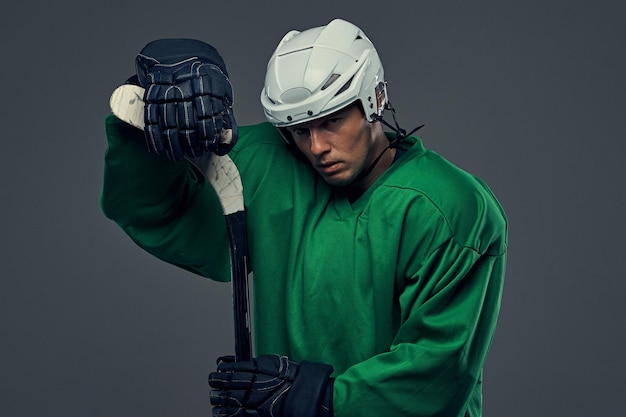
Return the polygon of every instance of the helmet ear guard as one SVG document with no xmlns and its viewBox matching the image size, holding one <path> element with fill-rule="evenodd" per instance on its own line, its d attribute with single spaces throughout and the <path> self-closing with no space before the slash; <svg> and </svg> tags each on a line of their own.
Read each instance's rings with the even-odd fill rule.
<svg viewBox="0 0 626 417">
<path fill-rule="evenodd" d="M 294 143 L 293 138 L 291 134 L 287 128 L 283 127 L 276 128 L 280 133 L 284 141 L 290 145 Z"/>
<path fill-rule="evenodd" d="M 386 81 L 380 81 L 374 89 L 374 93 L 375 97 L 369 103 L 369 108 L 375 111 L 369 116 L 373 119 L 377 120 L 381 119 L 383 114 L 384 110 L 388 108 L 387 84 Z"/>
</svg>

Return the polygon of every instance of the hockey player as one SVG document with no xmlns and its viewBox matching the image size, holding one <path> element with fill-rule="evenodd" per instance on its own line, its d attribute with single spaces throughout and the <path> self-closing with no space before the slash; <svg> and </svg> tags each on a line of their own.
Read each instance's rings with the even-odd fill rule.
<svg viewBox="0 0 626 417">
<path fill-rule="evenodd" d="M 223 60 L 211 46 L 193 41 L 151 43 L 137 58 L 137 82 L 148 90 L 145 133 L 110 115 L 105 122 L 108 142 L 101 202 L 105 214 L 119 224 L 135 242 L 160 259 L 217 281 L 229 281 L 228 245 L 222 213 L 213 191 L 187 158 L 206 152 L 228 153 L 238 167 L 243 181 L 251 259 L 254 272 L 255 358 L 246 362 L 223 356 L 209 377 L 214 415 L 269 416 L 480 416 L 482 411 L 482 368 L 494 333 L 503 284 L 507 234 L 506 217 L 486 184 L 424 147 L 422 141 L 383 119 L 385 109 L 395 116 L 388 100 L 383 68 L 373 44 L 359 28 L 340 19 L 324 26 L 286 34 L 269 60 L 261 101 L 268 123 L 237 127 L 232 114 L 232 92 Z M 219 134 L 225 129 L 232 130 L 234 139 L 225 143 Z"/>
</svg>

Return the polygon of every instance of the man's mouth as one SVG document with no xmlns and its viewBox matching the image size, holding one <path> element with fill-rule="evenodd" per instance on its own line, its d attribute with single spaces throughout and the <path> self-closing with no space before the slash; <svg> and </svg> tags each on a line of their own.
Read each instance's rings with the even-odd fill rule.
<svg viewBox="0 0 626 417">
<path fill-rule="evenodd" d="M 329 174 L 333 173 L 340 169 L 341 165 L 342 164 L 338 161 L 334 161 L 330 162 L 320 163 L 317 166 L 318 171 L 322 173 Z"/>
</svg>

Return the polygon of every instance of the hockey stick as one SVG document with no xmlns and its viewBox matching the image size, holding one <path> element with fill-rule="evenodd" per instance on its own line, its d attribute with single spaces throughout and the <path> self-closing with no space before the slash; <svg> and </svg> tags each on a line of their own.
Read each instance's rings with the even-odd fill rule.
<svg viewBox="0 0 626 417">
<path fill-rule="evenodd" d="M 250 359 L 252 355 L 249 307 L 248 284 L 248 277 L 251 272 L 249 263 L 246 227 L 246 216 L 243 198 L 243 187 L 238 169 L 228 155 L 219 156 L 209 153 L 206 157 L 189 159 L 203 173 L 214 189 L 222 206 L 228 232 L 231 268 L 231 279 L 233 298 L 235 341 L 235 356 L 237 361 Z M 140 129 L 144 128 L 144 88 L 134 85 L 126 84 L 115 89 L 110 98 L 110 106 L 113 114 L 123 121 Z"/>
</svg>

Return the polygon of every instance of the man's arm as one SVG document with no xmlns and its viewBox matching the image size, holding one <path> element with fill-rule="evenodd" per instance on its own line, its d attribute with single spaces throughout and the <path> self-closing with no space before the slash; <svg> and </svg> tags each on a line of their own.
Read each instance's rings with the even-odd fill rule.
<svg viewBox="0 0 626 417">
<path fill-rule="evenodd" d="M 362 415 L 366 410 L 373 415 L 422 415 L 463 416 L 471 401 L 480 395 L 483 364 L 494 333 L 500 302 L 504 269 L 504 256 L 481 256 L 467 248 L 461 248 L 453 241 L 447 246 L 439 248 L 419 270 L 409 279 L 400 297 L 402 323 L 389 351 L 379 354 L 352 367 L 336 377 L 334 388 L 335 417 Z"/>
<path fill-rule="evenodd" d="M 105 156 L 104 177 L 100 200 L 101 206 L 106 216 L 114 221 L 141 247 L 158 258 L 198 274 L 220 281 L 230 280 L 227 236 L 220 204 L 214 192 L 202 175 L 187 161 L 174 162 L 147 152 L 143 132 L 123 122 L 112 115 L 106 118 L 106 131 L 108 146 Z"/>
</svg>

